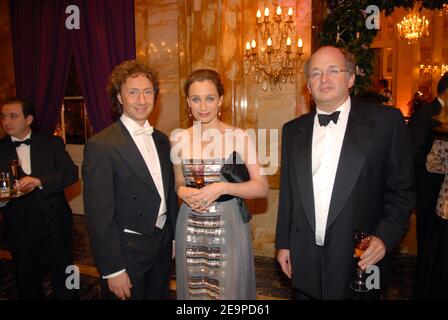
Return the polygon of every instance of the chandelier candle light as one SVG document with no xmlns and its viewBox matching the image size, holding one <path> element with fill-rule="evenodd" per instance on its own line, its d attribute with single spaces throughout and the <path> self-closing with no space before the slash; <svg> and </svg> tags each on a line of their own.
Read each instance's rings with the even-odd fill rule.
<svg viewBox="0 0 448 320">
<path fill-rule="evenodd" d="M 440 70 L 440 76 L 443 76 L 444 73 L 448 71 L 448 65 L 446 64 L 437 65 L 425 64 L 421 64 L 420 63 L 419 68 L 425 75 L 430 75 L 438 73 Z"/>
<path fill-rule="evenodd" d="M 244 68 L 245 74 L 251 74 L 255 75 L 256 81 L 263 91 L 281 89 L 283 84 L 295 82 L 295 78 L 299 67 L 303 60 L 303 42 L 300 38 L 296 40 L 297 35 L 293 15 L 293 8 L 288 8 L 287 12 L 278 5 L 275 14 L 270 15 L 269 7 L 265 7 L 263 18 L 261 11 L 257 9 L 256 18 L 256 26 L 257 40 L 247 41 L 246 46 L 244 62 Z"/>
<path fill-rule="evenodd" d="M 442 64 L 441 67 L 441 75 L 446 74 L 444 73 L 448 72 L 448 64 Z"/>
<path fill-rule="evenodd" d="M 420 38 L 424 36 L 429 36 L 429 23 L 425 16 L 421 18 L 415 9 L 414 11 L 405 16 L 401 22 L 397 23 L 398 32 L 401 39 L 408 41 L 408 44 L 413 44 L 417 43 Z"/>
</svg>

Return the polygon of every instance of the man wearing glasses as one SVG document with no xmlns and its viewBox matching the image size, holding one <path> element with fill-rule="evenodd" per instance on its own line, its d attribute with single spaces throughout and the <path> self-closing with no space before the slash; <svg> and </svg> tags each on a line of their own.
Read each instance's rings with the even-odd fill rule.
<svg viewBox="0 0 448 320">
<path fill-rule="evenodd" d="M 349 91 L 355 80 L 355 63 L 353 55 L 341 49 L 327 46 L 319 49 L 304 65 L 308 88 L 316 104 L 315 110 L 285 124 L 283 128 L 281 179 L 276 241 L 279 262 L 283 271 L 292 281 L 297 299 L 377 299 L 381 296 L 378 289 L 360 295 L 349 288 L 355 266 L 353 233 L 357 230 L 371 234 L 369 246 L 361 256 L 358 266 L 363 269 L 371 265 L 378 265 L 382 289 L 386 279 L 388 255 L 407 229 L 409 216 L 416 200 L 413 187 L 412 160 L 410 139 L 402 114 L 397 110 L 376 105 L 358 103 L 350 98 Z"/>
</svg>

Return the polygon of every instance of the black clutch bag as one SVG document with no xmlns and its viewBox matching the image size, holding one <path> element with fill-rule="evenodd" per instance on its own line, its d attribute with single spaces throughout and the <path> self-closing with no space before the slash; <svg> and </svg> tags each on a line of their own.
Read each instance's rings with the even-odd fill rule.
<svg viewBox="0 0 448 320">
<path fill-rule="evenodd" d="M 245 182 L 250 180 L 250 175 L 246 166 L 244 162 L 236 151 L 234 151 L 225 162 L 220 171 L 221 175 L 229 182 L 234 183 L 238 183 Z M 252 218 L 251 214 L 247 208 L 244 201 L 240 198 L 237 198 L 243 222 L 248 223 Z"/>
</svg>

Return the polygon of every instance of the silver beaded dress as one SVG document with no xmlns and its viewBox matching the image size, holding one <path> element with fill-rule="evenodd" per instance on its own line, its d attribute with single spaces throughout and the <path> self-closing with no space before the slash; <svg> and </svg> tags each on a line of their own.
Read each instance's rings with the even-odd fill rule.
<svg viewBox="0 0 448 320">
<path fill-rule="evenodd" d="M 238 300 L 243 299 L 252 300 L 256 298 L 255 275 L 254 262 L 250 232 L 250 225 L 243 223 L 236 198 L 226 201 L 213 203 L 207 212 L 196 212 L 184 203 L 180 209 L 176 226 L 176 283 L 177 299 L 183 300 L 194 299 L 200 300 L 216 299 L 220 300 L 234 299 Z M 225 180 L 220 173 L 221 168 L 224 163 L 224 159 L 199 160 L 203 168 L 205 185 L 211 183 Z M 192 168 L 198 164 L 198 160 L 182 159 L 182 166 L 183 175 L 187 185 L 195 185 Z"/>
</svg>

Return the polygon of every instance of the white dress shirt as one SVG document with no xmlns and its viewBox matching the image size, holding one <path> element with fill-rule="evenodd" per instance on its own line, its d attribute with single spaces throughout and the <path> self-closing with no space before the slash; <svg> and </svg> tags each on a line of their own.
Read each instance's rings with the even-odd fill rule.
<svg viewBox="0 0 448 320">
<path fill-rule="evenodd" d="M 317 245 L 324 246 L 326 227 L 330 204 L 338 164 L 343 141 L 347 125 L 350 108 L 350 97 L 334 111 L 341 111 L 336 125 L 332 120 L 327 126 L 320 126 L 318 119 L 318 114 L 328 114 L 318 108 L 314 121 L 312 144 L 312 173 L 315 211 L 316 230 L 315 239 Z"/>
<path fill-rule="evenodd" d="M 23 143 L 18 147 L 17 146 L 16 151 L 18 155 L 18 157 L 21 163 L 21 167 L 25 174 L 30 175 L 31 175 L 32 170 L 31 166 L 30 151 L 31 146 Z M 23 139 L 21 140 L 17 138 L 11 136 L 11 138 L 13 142 L 18 141 L 23 141 L 30 138 L 31 136 L 31 130 L 28 135 Z"/>
</svg>

